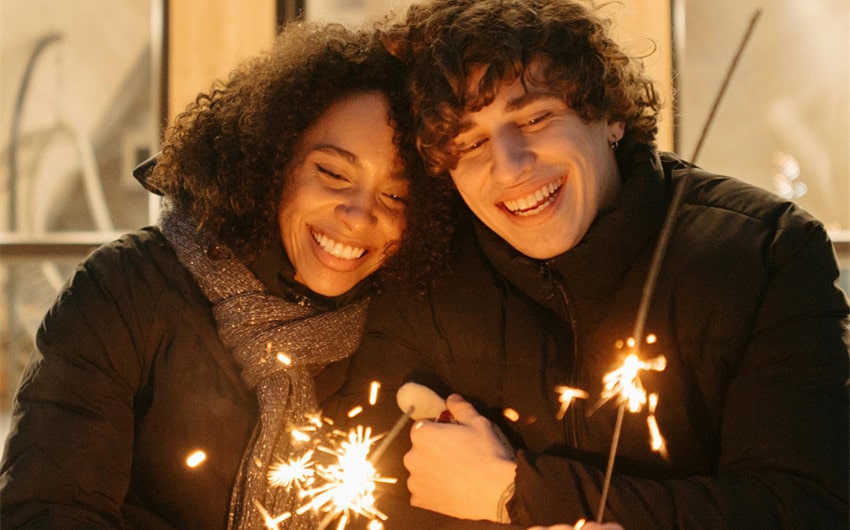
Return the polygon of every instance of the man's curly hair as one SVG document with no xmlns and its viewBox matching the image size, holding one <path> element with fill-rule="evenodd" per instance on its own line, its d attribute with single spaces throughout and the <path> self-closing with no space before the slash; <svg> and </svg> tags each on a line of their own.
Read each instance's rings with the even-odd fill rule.
<svg viewBox="0 0 850 530">
<path fill-rule="evenodd" d="M 389 50 L 409 64 L 413 110 L 417 118 L 419 148 L 430 171 L 436 174 L 455 167 L 458 161 L 450 142 L 460 131 L 459 123 L 464 113 L 477 111 L 492 102 L 500 86 L 521 77 L 524 82 L 545 86 L 560 95 L 565 103 L 585 121 L 606 118 L 625 121 L 625 134 L 617 154 L 621 157 L 636 144 L 655 146 L 659 98 L 640 61 L 625 54 L 608 34 L 609 22 L 597 16 L 590 7 L 576 0 L 434 0 L 410 6 L 404 21 L 394 24 L 388 22 L 383 39 Z M 468 90 L 469 79 L 481 66 L 487 68 L 475 91 Z M 532 77 L 528 66 L 534 59 L 542 59 L 543 73 Z"/>
<path fill-rule="evenodd" d="M 443 268 L 441 249 L 447 244 L 451 227 L 449 202 L 443 200 L 444 189 L 436 188 L 428 177 L 416 150 L 410 107 L 405 90 L 405 66 L 383 48 L 372 33 L 352 30 L 339 25 L 316 25 L 300 22 L 287 25 L 268 52 L 240 65 L 225 82 L 216 82 L 207 93 L 201 93 L 166 132 L 161 156 L 147 182 L 189 212 L 197 224 L 212 231 L 244 261 L 249 261 L 281 235 L 277 218 L 281 195 L 289 177 L 286 172 L 300 138 L 332 104 L 352 94 L 370 91 L 382 92 L 390 101 L 390 119 L 396 131 L 394 139 L 403 167 L 398 170 L 410 179 L 410 201 L 406 212 L 408 220 L 400 251 L 386 263 L 383 272 L 421 286 Z"/>
</svg>

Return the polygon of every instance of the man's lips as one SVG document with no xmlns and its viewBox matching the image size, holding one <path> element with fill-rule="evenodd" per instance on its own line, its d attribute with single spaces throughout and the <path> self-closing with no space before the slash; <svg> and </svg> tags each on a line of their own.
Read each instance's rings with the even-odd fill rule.
<svg viewBox="0 0 850 530">
<path fill-rule="evenodd" d="M 563 180 L 556 180 L 542 186 L 535 191 L 517 199 L 506 200 L 502 203 L 505 209 L 511 213 L 518 216 L 529 216 L 537 214 L 543 211 L 554 201 L 563 185 Z"/>
<path fill-rule="evenodd" d="M 331 238 L 315 229 L 311 229 L 311 235 L 320 248 L 332 256 L 339 259 L 354 260 L 361 258 L 366 253 L 366 249 L 362 247 L 358 247 L 350 245 L 346 245 Z"/>
</svg>

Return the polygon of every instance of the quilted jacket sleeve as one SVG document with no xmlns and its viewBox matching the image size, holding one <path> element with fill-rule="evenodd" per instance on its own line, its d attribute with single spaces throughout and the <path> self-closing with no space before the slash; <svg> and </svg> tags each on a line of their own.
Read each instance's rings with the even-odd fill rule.
<svg viewBox="0 0 850 530">
<path fill-rule="evenodd" d="M 133 444 L 134 398 L 144 369 L 139 354 L 148 320 L 155 310 L 153 298 L 149 306 L 127 304 L 127 293 L 135 291 L 137 295 L 150 286 L 125 285 L 120 276 L 123 256 L 112 247 L 105 247 L 79 267 L 46 316 L 37 334 L 36 345 L 16 398 L 10 436 L 7 442 L 0 478 L 3 528 L 117 528 L 122 526 L 120 508 L 129 484 Z"/>
</svg>

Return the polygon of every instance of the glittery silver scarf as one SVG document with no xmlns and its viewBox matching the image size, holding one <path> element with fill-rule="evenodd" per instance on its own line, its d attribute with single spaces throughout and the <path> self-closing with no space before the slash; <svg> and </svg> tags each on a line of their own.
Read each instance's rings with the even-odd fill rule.
<svg viewBox="0 0 850 530">
<path fill-rule="evenodd" d="M 233 256 L 228 248 L 205 230 L 198 231 L 189 216 L 166 200 L 160 219 L 161 230 L 175 250 L 180 261 L 187 268 L 212 304 L 220 338 L 231 351 L 242 369 L 242 377 L 249 388 L 255 389 L 259 405 L 260 419 L 244 456 L 232 493 L 228 524 L 231 529 L 265 529 L 261 507 L 274 517 L 286 512 L 295 513 L 300 499 L 285 488 L 270 485 L 267 478 L 270 466 L 290 457 L 291 427 L 304 425 L 306 416 L 318 412 L 311 368 L 348 357 L 359 343 L 368 300 L 362 300 L 336 311 L 320 313 L 313 308 L 286 301 L 270 294 L 244 264 Z M 316 526 L 315 517 L 309 513 L 294 515 L 280 524 L 279 528 L 310 529 Z"/>
</svg>

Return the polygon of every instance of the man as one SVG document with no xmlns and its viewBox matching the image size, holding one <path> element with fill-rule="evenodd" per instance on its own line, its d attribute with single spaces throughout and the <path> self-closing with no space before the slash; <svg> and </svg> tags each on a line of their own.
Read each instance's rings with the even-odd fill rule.
<svg viewBox="0 0 850 530">
<path fill-rule="evenodd" d="M 371 379 L 380 379 L 385 393 L 412 379 L 445 395 L 454 423 L 418 422 L 411 431 L 412 449 L 404 456 L 411 505 L 428 510 L 394 528 L 486 528 L 466 520 L 511 522 L 515 525 L 549 525 L 596 517 L 617 420 L 619 395 L 604 403 L 603 377 L 622 365 L 626 354 L 635 353 L 652 368 L 638 372 L 643 389 L 657 395 L 658 404 L 625 415 L 603 518 L 630 528 L 846 528 L 848 523 L 848 304 L 835 282 L 839 273 L 825 227 L 794 205 L 731 178 L 715 176 L 654 148 L 658 100 L 639 63 L 623 53 L 607 34 L 605 22 L 574 0 L 436 0 L 414 6 L 386 40 L 408 62 L 422 156 L 434 174 L 448 174 L 472 216 L 459 226 L 453 273 L 424 295 L 390 292 L 373 303 L 366 332 L 352 365 L 350 389 L 356 393 Z M 657 341 L 628 346 L 659 235 L 676 186 L 686 187 L 648 311 L 645 329 Z M 655 452 L 648 442 L 648 420 L 656 422 L 667 443 Z M 557 391 L 565 386 L 587 394 L 587 399 L 563 403 Z M 364 420 L 379 423 L 392 413 L 378 406 Z M 512 447 L 505 448 L 489 422 L 501 427 Z"/>
</svg>

